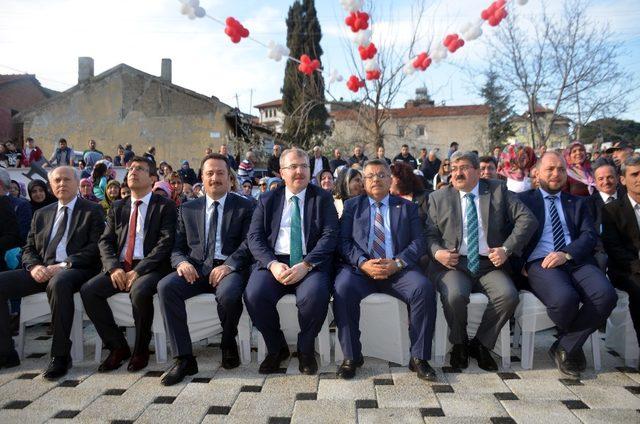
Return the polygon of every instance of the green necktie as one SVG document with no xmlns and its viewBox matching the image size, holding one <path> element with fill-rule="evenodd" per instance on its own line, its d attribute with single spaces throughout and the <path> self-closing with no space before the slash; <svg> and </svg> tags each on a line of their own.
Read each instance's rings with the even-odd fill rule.
<svg viewBox="0 0 640 424">
<path fill-rule="evenodd" d="M 291 199 L 293 206 L 290 223 L 290 261 L 289 265 L 292 266 L 303 261 L 302 236 L 301 217 L 298 197 L 294 195 Z"/>
</svg>

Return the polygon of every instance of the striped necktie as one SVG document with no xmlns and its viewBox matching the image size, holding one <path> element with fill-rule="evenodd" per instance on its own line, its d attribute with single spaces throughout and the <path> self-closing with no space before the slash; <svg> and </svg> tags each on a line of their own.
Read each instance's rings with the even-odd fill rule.
<svg viewBox="0 0 640 424">
<path fill-rule="evenodd" d="M 467 266 L 470 272 L 474 274 L 478 273 L 480 265 L 479 260 L 479 247 L 478 224 L 478 216 L 474 200 L 475 196 L 473 193 L 468 193 L 464 196 L 467 200 L 466 213 L 467 235 L 467 259 L 468 263 Z"/>
<path fill-rule="evenodd" d="M 564 232 L 556 205 L 557 196 L 552 196 L 550 195 L 545 197 L 549 202 L 549 206 L 552 229 L 553 235 L 554 251 L 559 251 L 565 247 L 566 247 Z"/>
<path fill-rule="evenodd" d="M 374 259 L 382 258 L 382 259 L 386 258 L 385 241 L 385 232 L 384 221 L 381 210 L 382 202 L 377 202 L 372 205 L 376 208 L 374 222 L 374 234 L 372 246 L 371 255 Z"/>
</svg>

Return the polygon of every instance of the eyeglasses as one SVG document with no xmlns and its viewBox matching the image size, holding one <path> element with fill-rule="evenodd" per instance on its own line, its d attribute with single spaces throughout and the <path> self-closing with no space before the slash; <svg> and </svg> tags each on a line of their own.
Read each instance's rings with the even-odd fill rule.
<svg viewBox="0 0 640 424">
<path fill-rule="evenodd" d="M 285 167 L 281 167 L 281 169 L 284 169 L 296 172 L 298 169 L 303 170 L 305 170 L 309 168 L 309 165 L 307 164 L 292 164 L 290 165 Z"/>
<path fill-rule="evenodd" d="M 367 174 L 363 177 L 366 179 L 371 180 L 375 178 L 384 179 L 389 177 L 389 174 L 388 174 L 384 172 L 380 172 L 378 173 Z"/>
<path fill-rule="evenodd" d="M 260 183 L 259 186 L 267 186 L 267 184 L 265 183 Z"/>
<path fill-rule="evenodd" d="M 127 168 L 127 171 L 130 172 L 136 171 L 137 172 L 149 172 L 149 169 L 141 166 L 131 166 Z"/>
<path fill-rule="evenodd" d="M 465 172 L 472 168 L 470 165 L 462 165 L 460 166 L 452 167 L 451 170 L 453 172 Z"/>
</svg>

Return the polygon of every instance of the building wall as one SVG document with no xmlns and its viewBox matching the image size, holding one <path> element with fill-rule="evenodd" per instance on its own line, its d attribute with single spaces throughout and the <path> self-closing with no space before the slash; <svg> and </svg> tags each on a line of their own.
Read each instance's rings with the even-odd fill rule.
<svg viewBox="0 0 640 424">
<path fill-rule="evenodd" d="M 20 111 L 27 109 L 44 100 L 47 98 L 40 87 L 35 84 L 31 78 L 24 77 L 17 80 L 0 85 L 0 108 L 8 108 Z"/>
<path fill-rule="evenodd" d="M 556 148 L 566 146 L 570 140 L 570 126 L 568 121 L 560 120 L 554 123 L 551 130 L 551 134 L 546 144 L 550 148 Z M 527 145 L 531 145 L 532 143 L 531 130 L 529 121 L 522 119 L 513 120 L 512 123 L 515 135 L 509 139 L 510 142 L 518 142 Z M 542 116 L 538 121 L 543 128 L 547 127 L 550 117 Z"/>
<path fill-rule="evenodd" d="M 111 156 L 115 155 L 118 144 L 132 143 L 134 152 L 142 155 L 150 145 L 156 146 L 156 159 L 167 160 L 177 170 L 180 160 L 187 159 L 196 167 L 202 157 L 205 148 L 210 145 L 216 150 L 223 143 L 228 141 L 228 129 L 224 116 L 230 109 L 220 102 L 213 103 L 190 95 L 137 72 L 124 69 L 104 78 L 93 80 L 72 93 L 64 93 L 24 116 L 24 135 L 33 137 L 49 157 L 60 138 L 64 137 L 75 150 L 85 150 L 89 139 L 96 140 L 99 150 Z M 212 133 L 220 136 L 212 139 Z"/>
</svg>

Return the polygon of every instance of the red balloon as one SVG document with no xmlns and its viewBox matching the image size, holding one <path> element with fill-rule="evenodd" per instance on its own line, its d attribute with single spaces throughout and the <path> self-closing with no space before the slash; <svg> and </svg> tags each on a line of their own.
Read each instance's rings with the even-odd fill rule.
<svg viewBox="0 0 640 424">
<path fill-rule="evenodd" d="M 365 82 L 353 74 L 348 80 L 346 84 L 349 90 L 353 91 L 354 92 L 358 92 L 360 88 L 361 88 L 365 86 Z"/>
<path fill-rule="evenodd" d="M 224 31 L 226 35 L 228 35 L 233 43 L 238 43 L 243 38 L 247 38 L 249 35 L 249 30 L 244 27 L 239 21 L 232 17 L 228 17 L 225 21 L 226 26 Z"/>
<path fill-rule="evenodd" d="M 313 74 L 314 71 L 320 67 L 320 63 L 318 59 L 311 60 L 309 56 L 303 53 L 299 59 L 301 63 L 299 64 L 298 69 L 301 72 L 309 76 Z"/>
<path fill-rule="evenodd" d="M 359 30 L 363 30 L 367 29 L 369 25 L 368 21 L 370 16 L 365 12 L 355 11 L 357 12 L 351 12 L 350 15 L 345 18 L 345 24 L 351 28 L 352 32 L 358 32 Z"/>
<path fill-rule="evenodd" d="M 432 60 L 428 55 L 426 52 L 421 52 L 412 63 L 412 66 L 416 69 L 423 71 L 424 71 L 429 67 L 432 62 Z"/>
<path fill-rule="evenodd" d="M 453 53 L 459 49 L 460 47 L 464 46 L 464 40 L 460 38 L 458 34 L 448 34 L 443 42 L 443 45 L 447 48 L 449 52 Z"/>
<path fill-rule="evenodd" d="M 361 59 L 364 60 L 372 59 L 377 53 L 377 49 L 374 43 L 370 43 L 367 47 L 361 46 L 358 47 L 358 49 Z"/>
<path fill-rule="evenodd" d="M 494 26 L 499 25 L 502 20 L 507 16 L 506 4 L 506 0 L 496 0 L 486 9 L 482 11 L 481 16 L 482 19 L 488 21 L 489 25 Z"/>
</svg>

